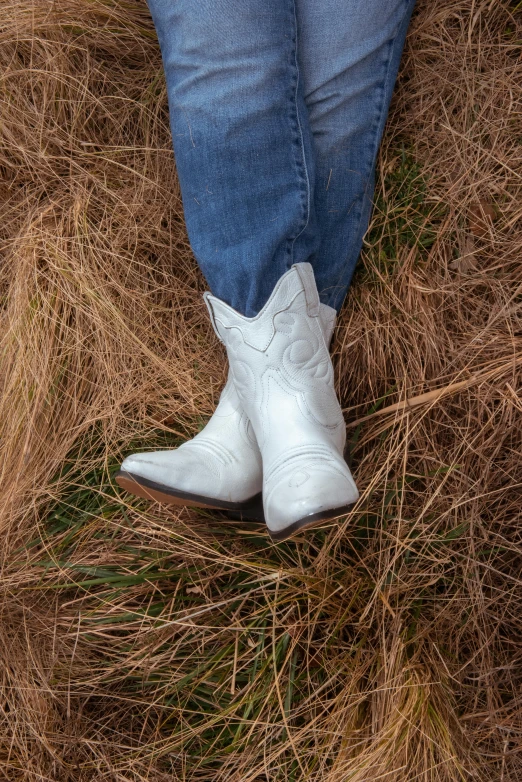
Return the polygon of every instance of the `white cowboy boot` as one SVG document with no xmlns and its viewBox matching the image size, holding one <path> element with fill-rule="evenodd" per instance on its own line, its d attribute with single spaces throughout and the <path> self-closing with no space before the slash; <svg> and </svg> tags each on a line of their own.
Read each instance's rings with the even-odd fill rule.
<svg viewBox="0 0 522 782">
<path fill-rule="evenodd" d="M 116 482 L 124 489 L 139 496 L 170 504 L 212 508 L 226 511 L 236 518 L 263 521 L 261 456 L 250 423 L 242 407 L 230 375 L 222 393 L 216 410 L 204 429 L 193 438 L 176 449 L 133 454 L 125 459 L 115 477 Z M 321 304 L 320 321 L 328 345 L 336 322 L 336 310 Z"/>
<path fill-rule="evenodd" d="M 236 390 L 229 376 L 214 414 L 202 431 L 177 449 L 138 453 L 126 457 L 115 477 L 116 482 L 124 489 L 139 496 L 169 504 L 217 509 L 236 514 L 241 518 L 264 521 L 261 493 L 262 485 L 262 469 L 260 453 L 249 421 L 241 406 Z"/>
<path fill-rule="evenodd" d="M 251 423 L 262 456 L 263 472 L 263 503 L 266 523 L 273 539 L 284 540 L 301 528 L 344 514 L 358 498 L 358 491 L 343 456 L 346 434 L 344 419 L 334 388 L 332 365 L 320 320 L 320 303 L 311 264 L 301 263 L 295 265 L 279 280 L 266 304 L 256 317 L 246 318 L 209 293 L 204 294 L 216 332 L 226 347 L 234 384 L 243 408 Z"/>
</svg>

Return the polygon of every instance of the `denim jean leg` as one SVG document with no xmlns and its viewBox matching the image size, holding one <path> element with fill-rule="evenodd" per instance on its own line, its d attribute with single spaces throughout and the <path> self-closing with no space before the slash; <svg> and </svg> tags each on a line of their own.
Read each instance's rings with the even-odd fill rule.
<svg viewBox="0 0 522 782">
<path fill-rule="evenodd" d="M 295 0 L 148 0 L 158 34 L 167 82 L 173 141 L 188 233 L 192 249 L 213 293 L 247 316 L 254 316 L 265 303 L 277 281 L 293 263 L 309 260 L 319 246 L 313 191 L 315 180 L 313 145 L 297 58 L 297 26 Z"/>
<path fill-rule="evenodd" d="M 321 0 L 297 0 L 298 33 L 301 44 L 299 54 L 305 97 L 313 138 L 316 170 L 315 193 L 315 206 L 320 235 L 320 246 L 312 261 L 322 301 L 338 309 L 342 304 L 358 258 L 371 213 L 376 158 L 386 120 L 409 23 L 415 0 Z"/>
</svg>

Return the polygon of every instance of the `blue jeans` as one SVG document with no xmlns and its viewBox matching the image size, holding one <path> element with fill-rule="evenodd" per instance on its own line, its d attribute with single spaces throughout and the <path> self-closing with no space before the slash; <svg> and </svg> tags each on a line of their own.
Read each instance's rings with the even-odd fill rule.
<svg viewBox="0 0 522 782">
<path fill-rule="evenodd" d="M 369 222 L 374 186 L 375 164 L 414 0 L 148 0 L 160 42 L 167 83 L 173 141 L 188 233 L 192 249 L 213 293 L 244 315 L 252 317 L 264 306 L 276 282 L 293 263 L 311 262 L 322 302 L 339 309 L 346 294 Z"/>
</svg>

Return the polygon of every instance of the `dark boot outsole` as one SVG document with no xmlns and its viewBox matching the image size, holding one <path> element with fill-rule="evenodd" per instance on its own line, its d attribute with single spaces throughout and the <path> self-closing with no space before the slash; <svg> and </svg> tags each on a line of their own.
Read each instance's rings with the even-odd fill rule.
<svg viewBox="0 0 522 782">
<path fill-rule="evenodd" d="M 228 514 L 235 520 L 243 520 L 265 522 L 262 501 L 262 494 L 260 493 L 242 503 L 233 503 L 173 489 L 140 476 L 135 475 L 126 471 L 119 470 L 114 477 L 117 484 L 128 492 L 146 499 L 177 506 L 196 507 L 217 510 Z"/>
<path fill-rule="evenodd" d="M 356 503 L 351 503 L 346 505 L 322 511 L 302 518 L 298 520 L 282 530 L 275 532 L 268 530 L 271 539 L 277 542 L 282 542 L 294 536 L 297 532 L 318 526 L 325 521 L 334 520 L 348 513 Z"/>
<path fill-rule="evenodd" d="M 142 498 L 181 507 L 197 507 L 220 511 L 226 515 L 232 520 L 245 521 L 265 522 L 261 492 L 243 503 L 235 503 L 223 501 L 177 490 L 125 471 L 119 470 L 114 477 L 117 484 L 126 491 Z M 290 538 L 300 531 L 314 527 L 325 521 L 333 520 L 347 513 L 353 507 L 354 503 L 326 510 L 301 518 L 281 531 L 273 532 L 268 529 L 269 537 L 276 542 L 281 542 Z"/>
</svg>

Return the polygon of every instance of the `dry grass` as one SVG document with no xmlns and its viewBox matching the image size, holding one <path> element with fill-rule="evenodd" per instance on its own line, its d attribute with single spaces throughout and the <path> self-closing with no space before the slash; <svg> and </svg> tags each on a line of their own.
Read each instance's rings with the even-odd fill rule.
<svg viewBox="0 0 522 782">
<path fill-rule="evenodd" d="M 180 213 L 159 50 L 145 4 L 139 0 L 9 0 L 0 6 L 1 465 L 0 774 L 10 782 L 124 782 L 182 780 L 357 782 L 455 782 L 468 779 L 514 782 L 522 775 L 521 567 L 522 536 L 522 5 L 504 0 L 419 0 L 383 149 L 377 206 L 363 261 L 336 332 L 334 351 L 362 500 L 352 517 L 284 545 L 272 546 L 258 527 L 241 527 L 200 512 L 175 512 L 118 495 L 109 477 L 120 456 L 135 447 L 180 442 L 210 415 L 224 377 L 223 357 L 201 306 L 202 281 L 191 257 Z"/>
</svg>

